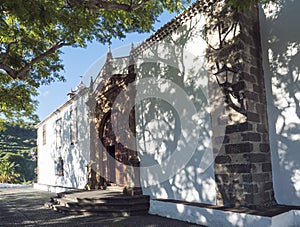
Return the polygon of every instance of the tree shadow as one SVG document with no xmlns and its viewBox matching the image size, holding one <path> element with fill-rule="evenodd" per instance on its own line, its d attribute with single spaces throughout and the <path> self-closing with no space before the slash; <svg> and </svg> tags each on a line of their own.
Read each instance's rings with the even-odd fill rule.
<svg viewBox="0 0 300 227">
<path fill-rule="evenodd" d="M 89 122 L 87 117 L 88 113 L 86 109 L 86 104 L 88 89 L 83 86 L 77 90 L 71 99 L 52 114 L 51 118 L 49 118 L 42 124 L 46 125 L 46 144 L 39 142 L 38 177 L 38 183 L 42 185 L 48 185 L 49 187 L 74 188 L 84 188 L 87 181 L 87 167 L 86 167 L 90 160 L 89 153 Z M 59 173 L 55 171 L 58 164 L 63 164 L 60 169 Z M 60 158 L 63 162 L 56 162 Z"/>
<path fill-rule="evenodd" d="M 300 33 L 297 27 L 297 22 L 300 18 L 298 12 L 300 8 L 300 1 L 284 0 L 277 4 L 269 5 L 260 10 L 261 24 L 261 40 L 262 40 L 265 77 L 267 95 L 270 138 L 270 142 L 272 157 L 273 176 L 275 191 L 275 196 L 279 204 L 300 205 L 300 188 L 298 182 L 300 178 L 300 155 L 298 151 L 299 144 L 300 122 L 300 107 L 299 103 L 300 95 L 300 82 L 299 78 L 300 60 Z"/>
<path fill-rule="evenodd" d="M 181 25 L 169 35 L 158 41 L 152 43 L 139 54 L 135 55 L 135 71 L 137 75 L 136 85 L 137 89 L 136 114 L 137 142 L 138 152 L 141 163 L 141 183 L 144 193 L 154 198 L 170 199 L 215 204 L 215 191 L 213 161 L 211 142 L 211 122 L 209 108 L 207 70 L 205 66 L 206 49 L 207 45 L 204 36 L 204 26 L 205 20 L 203 16 L 199 14 Z"/>
</svg>

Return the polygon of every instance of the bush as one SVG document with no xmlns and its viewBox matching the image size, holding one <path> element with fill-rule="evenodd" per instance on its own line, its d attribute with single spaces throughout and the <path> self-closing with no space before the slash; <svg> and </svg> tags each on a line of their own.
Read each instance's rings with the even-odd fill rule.
<svg viewBox="0 0 300 227">
<path fill-rule="evenodd" d="M 0 183 L 18 183 L 18 182 L 20 175 L 20 174 L 16 172 L 16 167 L 19 167 L 14 162 L 10 162 L 6 159 L 1 159 L 0 162 Z"/>
</svg>

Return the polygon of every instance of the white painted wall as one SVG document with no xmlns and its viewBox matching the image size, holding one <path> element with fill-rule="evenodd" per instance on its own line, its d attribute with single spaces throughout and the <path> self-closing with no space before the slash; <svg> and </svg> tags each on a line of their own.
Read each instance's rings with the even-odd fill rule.
<svg viewBox="0 0 300 227">
<path fill-rule="evenodd" d="M 300 8 L 300 1 L 290 0 L 283 0 L 281 4 L 268 5 L 260 10 L 261 37 L 263 50 L 263 59 L 267 96 L 270 137 L 272 160 L 273 176 L 276 201 L 281 204 L 296 205 L 300 206 L 300 103 L 300 82 L 299 78 L 300 62 L 300 31 L 299 26 L 300 16 L 299 12 Z"/>
<path fill-rule="evenodd" d="M 150 201 L 150 208 L 149 213 L 152 214 L 175 219 L 212 227 L 218 226 L 227 227 L 233 227 L 231 226 L 240 227 L 292 227 L 299 226 L 300 224 L 299 214 L 300 212 L 296 210 L 292 210 L 272 217 L 255 215 L 253 214 L 233 212 L 234 211 L 225 211 L 216 209 L 201 207 L 194 206 L 185 204 L 181 204 L 169 202 L 155 201 Z"/>
<path fill-rule="evenodd" d="M 200 14 L 188 21 L 171 35 L 145 51 L 136 59 L 137 85 L 136 118 L 138 153 L 141 160 L 140 176 L 144 194 L 149 195 L 153 198 L 163 198 L 197 202 L 211 204 L 215 204 L 216 198 L 211 141 L 211 130 L 209 104 L 207 98 L 207 71 L 205 67 L 205 59 L 207 44 L 202 38 L 205 21 L 204 17 Z"/>
<path fill-rule="evenodd" d="M 87 182 L 87 170 L 86 166 L 90 160 L 90 133 L 87 107 L 85 103 L 87 101 L 88 93 L 86 93 L 78 99 L 69 101 L 68 104 L 60 108 L 46 120 L 39 125 L 38 132 L 38 184 L 58 187 L 83 188 Z M 55 159 L 59 157 L 60 155 L 64 162 L 64 176 L 59 176 L 55 175 Z M 61 143 L 59 143 L 56 135 L 57 127 L 57 120 L 62 118 Z M 43 146 L 43 125 L 46 125 L 46 144 Z M 70 135 L 70 124 L 72 124 L 73 134 L 73 139 Z"/>
</svg>

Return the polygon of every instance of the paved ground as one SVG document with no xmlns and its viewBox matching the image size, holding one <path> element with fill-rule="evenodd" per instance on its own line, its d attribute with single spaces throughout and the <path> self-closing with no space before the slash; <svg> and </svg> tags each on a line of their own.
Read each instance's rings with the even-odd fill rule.
<svg viewBox="0 0 300 227">
<path fill-rule="evenodd" d="M 134 226 L 148 226 L 154 227 L 159 226 L 163 227 L 168 226 L 180 227 L 195 226 L 199 226 L 183 222 L 151 215 L 127 217 L 111 218 L 106 218 L 94 216 L 71 215 L 67 215 L 56 212 L 46 208 L 43 204 L 48 201 L 50 197 L 54 195 L 50 193 L 36 190 L 30 187 L 25 188 L 0 188 L 0 226 L 88 226 L 114 226 L 118 227 L 125 226 L 129 227 Z"/>
</svg>

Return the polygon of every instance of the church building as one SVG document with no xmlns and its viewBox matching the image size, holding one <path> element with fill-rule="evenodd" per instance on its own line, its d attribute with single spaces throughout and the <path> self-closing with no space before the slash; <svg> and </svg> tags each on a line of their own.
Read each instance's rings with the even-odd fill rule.
<svg viewBox="0 0 300 227">
<path fill-rule="evenodd" d="M 101 190 L 111 184 L 121 186 L 135 194 L 150 195 L 150 213 L 210 226 L 295 226 L 300 225 L 300 154 L 298 150 L 300 130 L 300 83 L 299 79 L 300 57 L 300 31 L 295 27 L 299 17 L 300 2 L 289 0 L 263 5 L 253 4 L 249 10 L 238 12 L 221 0 L 198 0 L 139 45 L 133 46 L 127 56 L 115 58 L 109 48 L 104 66 L 95 78 L 91 77 L 89 84 L 80 83 L 75 90 L 70 92 L 66 102 L 37 125 L 38 135 L 38 181 L 35 188 L 56 192 L 74 189 Z M 288 209 L 277 214 L 273 209 Z"/>
</svg>

